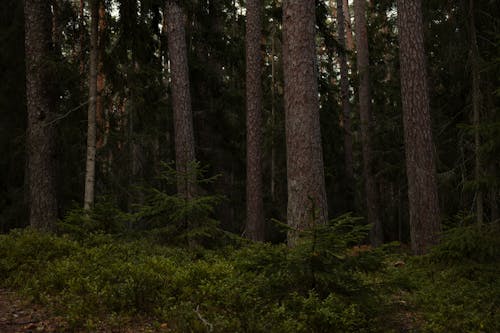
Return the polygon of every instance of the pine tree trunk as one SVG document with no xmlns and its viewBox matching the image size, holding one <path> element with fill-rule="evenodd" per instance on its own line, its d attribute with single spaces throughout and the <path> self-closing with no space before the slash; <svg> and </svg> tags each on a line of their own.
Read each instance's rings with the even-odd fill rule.
<svg viewBox="0 0 500 333">
<path fill-rule="evenodd" d="M 353 51 L 355 46 L 354 43 L 352 30 L 352 26 L 350 14 L 349 9 L 349 0 L 343 0 L 343 8 L 345 25 L 346 41 L 346 46 L 347 50 L 351 52 Z"/>
<path fill-rule="evenodd" d="M 95 193 L 94 195 L 95 185 L 96 151 L 96 137 L 97 133 L 96 126 L 96 112 L 97 90 L 98 45 L 98 25 L 99 21 L 98 4 L 98 0 L 90 0 L 91 17 L 90 46 L 90 58 L 89 65 L 90 69 L 89 74 L 89 94 L 88 117 L 87 140 L 86 170 L 85 177 L 84 210 L 90 210 L 94 205 Z"/>
<path fill-rule="evenodd" d="M 196 185 L 192 167 L 195 160 L 195 148 L 192 115 L 189 77 L 186 40 L 185 33 L 185 15 L 176 0 L 168 0 L 166 6 L 167 36 L 168 34 L 168 48 L 170 61 L 172 82 L 172 101 L 174 120 L 174 133 L 176 164 L 176 169 L 178 173 L 177 185 L 179 194 L 186 198 L 190 198 L 194 195 Z"/>
<path fill-rule="evenodd" d="M 478 224 L 482 224 L 484 219 L 484 205 L 483 192 L 481 184 L 482 172 L 480 149 L 481 145 L 480 130 L 480 120 L 481 103 L 480 80 L 479 57 L 479 49 L 478 51 L 474 14 L 474 1 L 470 0 L 469 3 L 470 47 L 469 51 L 470 57 L 472 76 L 472 99 L 473 115 L 474 137 L 474 153 L 475 157 L 474 174 L 475 182 L 477 187 L 476 194 L 476 219 Z"/>
<path fill-rule="evenodd" d="M 30 225 L 37 229 L 47 231 L 51 230 L 57 217 L 58 206 L 56 192 L 56 128 L 54 120 L 55 116 L 55 101 L 48 86 L 52 76 L 50 70 L 50 59 L 53 58 L 50 3 L 45 0 L 26 0 L 24 3 L 25 23 L 26 91 L 27 105 L 27 170 L 29 213 Z"/>
<path fill-rule="evenodd" d="M 405 142 L 406 164 L 407 171 L 411 242 L 413 253 L 418 254 L 425 254 L 433 244 L 438 243 L 441 230 L 440 215 L 436 177 L 435 154 L 432 137 L 429 97 L 424 46 L 421 0 L 398 0 L 398 25 L 400 49 L 401 86 Z"/>
<path fill-rule="evenodd" d="M 288 224 L 294 229 L 288 233 L 288 246 L 294 246 L 297 241 L 298 231 L 313 227 L 316 224 L 324 224 L 327 220 L 327 207 L 320 128 L 316 54 L 315 41 L 315 0 L 298 1 L 286 0 L 283 3 L 283 32 L 284 48 L 283 53 L 284 63 L 286 135 L 287 161 L 288 199 L 287 216 Z"/>
<path fill-rule="evenodd" d="M 341 80 L 341 94 L 343 114 L 344 136 L 345 171 L 349 190 L 349 201 L 353 201 L 354 195 L 354 183 L 353 160 L 353 147 L 351 117 L 351 108 L 350 101 L 348 69 L 347 62 L 345 30 L 345 21 L 343 4 L 343 0 L 337 0 L 337 11 L 336 9 L 338 26 L 338 39 L 341 49 L 339 52 L 339 57 Z"/>
<path fill-rule="evenodd" d="M 379 208 L 376 182 L 373 170 L 372 125 L 370 80 L 369 65 L 369 52 L 366 19 L 366 0 L 355 0 L 355 19 L 357 54 L 357 58 L 359 81 L 359 102 L 361 126 L 361 135 L 363 166 L 363 172 L 365 195 L 367 214 L 367 220 L 373 227 L 370 236 L 373 245 L 376 246 L 383 244 L 383 233 L 381 221 L 379 215 Z"/>
<path fill-rule="evenodd" d="M 247 179 L 246 183 L 247 199 L 246 205 L 247 215 L 246 233 L 248 238 L 258 241 L 265 241 L 265 225 L 263 205 L 262 162 L 262 85 L 261 81 L 262 73 L 262 54 L 260 45 L 262 37 L 262 2 L 259 0 L 247 0 L 246 7 L 246 76 L 247 138 Z"/>
<path fill-rule="evenodd" d="M 105 92 L 106 78 L 104 71 L 104 66 L 105 48 L 107 24 L 106 19 L 106 9 L 104 0 L 99 0 L 99 10 L 98 39 L 98 52 L 97 85 L 96 110 L 97 141 L 96 146 L 97 150 L 98 150 L 104 147 L 107 141 L 107 133 L 105 129 L 106 125 L 105 124 L 104 95 Z"/>
</svg>

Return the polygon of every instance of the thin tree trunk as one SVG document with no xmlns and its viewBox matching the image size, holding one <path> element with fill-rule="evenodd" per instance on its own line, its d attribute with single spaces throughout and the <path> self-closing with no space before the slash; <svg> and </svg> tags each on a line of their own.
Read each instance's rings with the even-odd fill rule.
<svg viewBox="0 0 500 333">
<path fill-rule="evenodd" d="M 95 188 L 96 145 L 96 108 L 97 88 L 98 34 L 98 25 L 99 21 L 98 4 L 98 0 L 90 0 L 91 18 L 90 45 L 90 60 L 89 65 L 90 69 L 89 76 L 89 94 L 88 117 L 87 142 L 86 170 L 85 177 L 84 209 L 88 210 L 92 208 L 94 204 L 95 196 L 94 192 Z"/>
<path fill-rule="evenodd" d="M 85 4 L 85 0 L 80 0 L 79 13 L 79 64 L 80 76 L 83 78 L 85 70 L 85 57 L 84 44 L 86 32 L 85 28 L 84 30 L 85 24 L 84 10 Z"/>
<path fill-rule="evenodd" d="M 256 241 L 265 241 L 265 224 L 263 206 L 262 163 L 262 100 L 263 96 L 261 79 L 262 75 L 262 54 L 260 45 L 262 37 L 262 2 L 259 0 L 247 0 L 246 7 L 246 99 L 247 115 L 246 119 L 247 127 L 247 179 L 246 183 L 247 197 L 246 209 L 247 213 L 247 223 L 246 227 L 247 237 Z"/>
<path fill-rule="evenodd" d="M 398 25 L 400 49 L 401 85 L 405 141 L 406 164 L 408 183 L 408 190 L 410 221 L 410 229 L 412 249 L 415 254 L 425 254 L 433 244 L 438 243 L 441 230 L 440 213 L 436 175 L 435 154 L 432 136 L 426 65 L 424 49 L 424 38 L 421 0 L 398 0 Z"/>
<path fill-rule="evenodd" d="M 174 120 L 174 128 L 176 164 L 176 169 L 178 173 L 177 185 L 179 194 L 186 198 L 190 198 L 195 194 L 196 180 L 192 168 L 195 161 L 195 150 L 191 102 L 186 40 L 185 33 L 185 16 L 177 1 L 172 0 L 168 0 L 166 6 L 166 13 L 168 41 L 168 48 L 171 68 L 172 86 L 172 101 Z"/>
<path fill-rule="evenodd" d="M 107 141 L 107 133 L 105 129 L 105 122 L 104 96 L 106 81 L 106 77 L 104 71 L 104 60 L 105 54 L 106 32 L 107 27 L 106 16 L 106 9 L 104 0 L 99 0 L 99 11 L 98 40 L 98 58 L 97 81 L 96 117 L 97 135 L 96 149 L 98 150 L 104 147 Z"/>
<path fill-rule="evenodd" d="M 343 4 L 343 0 L 337 0 L 337 6 L 338 38 L 341 48 L 339 51 L 339 57 L 341 80 L 341 94 L 343 114 L 344 134 L 344 146 L 345 166 L 345 170 L 350 197 L 349 201 L 353 201 L 354 189 L 353 155 L 353 147 L 351 119 L 351 110 L 349 88 L 349 83 L 346 48 L 345 27 L 345 22 Z"/>
<path fill-rule="evenodd" d="M 271 175 L 270 184 L 271 198 L 272 202 L 275 202 L 276 196 L 276 146 L 275 137 L 276 115 L 276 66 L 274 56 L 275 58 L 276 50 L 275 39 L 276 29 L 274 26 L 271 37 L 272 38 L 271 43 Z"/>
<path fill-rule="evenodd" d="M 315 41 L 315 2 L 311 0 L 298 1 L 292 0 L 284 0 L 283 5 L 283 18 L 285 101 L 288 195 L 287 220 L 292 229 L 288 235 L 288 246 L 295 246 L 299 231 L 313 227 L 317 224 L 326 223 L 328 214 L 327 207 L 320 128 L 317 74 L 317 65 Z"/>
<path fill-rule="evenodd" d="M 55 114 L 55 100 L 47 86 L 52 78 L 49 65 L 49 59 L 53 58 L 50 3 L 45 0 L 25 0 L 24 4 L 25 22 L 26 91 L 27 105 L 27 168 L 29 215 L 30 226 L 40 230 L 47 231 L 52 229 L 57 216 L 58 206 L 56 192 L 56 129 L 54 120 Z"/>
<path fill-rule="evenodd" d="M 469 5 L 470 42 L 470 56 L 472 75 L 472 99 L 473 115 L 474 137 L 474 149 L 475 159 L 474 176 L 477 189 L 476 192 L 476 218 L 478 224 L 482 224 L 484 217 L 484 206 L 483 193 L 481 184 L 482 178 L 482 171 L 480 151 L 481 144 L 480 133 L 480 120 L 481 103 L 480 80 L 479 57 L 479 49 L 478 51 L 474 14 L 474 0 L 470 0 Z"/>
<path fill-rule="evenodd" d="M 355 0 L 355 19 L 357 54 L 357 58 L 359 81 L 359 102 L 361 125 L 361 136 L 363 163 L 363 173 L 367 214 L 367 221 L 373 226 L 370 236 L 373 245 L 376 246 L 383 244 L 383 233 L 381 221 L 379 215 L 379 208 L 376 182 L 373 170 L 372 124 L 370 78 L 369 63 L 369 51 L 366 21 L 366 0 Z"/>
</svg>

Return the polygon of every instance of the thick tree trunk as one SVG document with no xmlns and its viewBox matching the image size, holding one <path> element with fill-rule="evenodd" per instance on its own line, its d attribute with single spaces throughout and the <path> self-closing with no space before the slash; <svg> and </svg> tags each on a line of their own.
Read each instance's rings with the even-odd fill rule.
<svg viewBox="0 0 500 333">
<path fill-rule="evenodd" d="M 96 111 L 97 89 L 98 45 L 98 25 L 99 21 L 98 4 L 98 0 L 90 0 L 91 17 L 90 46 L 90 58 L 89 65 L 90 69 L 89 74 L 89 94 L 88 117 L 87 142 L 86 170 L 85 177 L 84 209 L 88 210 L 92 208 L 94 204 L 95 196 L 94 192 L 95 188 L 96 149 L 96 137 L 97 133 L 96 126 Z"/>
<path fill-rule="evenodd" d="M 246 206 L 247 216 L 246 233 L 248 238 L 258 241 L 265 241 L 265 226 L 263 202 L 262 161 L 262 85 L 261 81 L 262 73 L 262 54 L 260 45 L 262 37 L 262 2 L 259 0 L 247 0 L 246 9 L 246 103 L 247 113 L 246 117 L 247 129 L 247 156 L 246 187 L 247 199 Z"/>
<path fill-rule="evenodd" d="M 287 215 L 288 223 L 294 230 L 290 231 L 288 235 L 288 246 L 294 246 L 297 241 L 298 231 L 313 227 L 316 224 L 324 224 L 327 220 L 327 207 L 320 128 L 316 54 L 315 39 L 315 4 L 314 0 L 297 1 L 293 0 L 284 0 L 283 5 L 283 18 L 285 102 L 287 163 L 288 199 Z"/>
<path fill-rule="evenodd" d="M 429 99 L 424 45 L 421 0 L 398 0 L 398 24 L 400 48 L 401 85 L 405 141 L 406 164 L 408 183 L 408 189 L 411 241 L 412 249 L 415 254 L 422 254 L 427 252 L 433 244 L 438 243 L 441 230 L 440 215 L 436 177 L 435 155 L 432 136 Z"/>
<path fill-rule="evenodd" d="M 479 58 L 479 49 L 478 51 L 474 14 L 474 0 L 470 0 L 469 4 L 470 46 L 469 50 L 472 75 L 472 99 L 473 115 L 474 137 L 474 153 L 475 157 L 474 176 L 477 188 L 476 193 L 476 219 L 478 224 L 482 224 L 484 219 L 484 205 L 483 192 L 481 184 L 483 171 L 482 170 L 480 151 L 481 141 L 480 135 L 481 107 L 480 77 Z"/>
<path fill-rule="evenodd" d="M 355 0 L 355 19 L 357 54 L 357 58 L 359 81 L 359 102 L 361 126 L 361 135 L 363 166 L 363 173 L 367 214 L 367 221 L 373 226 L 370 236 L 373 245 L 376 246 L 383 244 L 383 233 L 381 221 L 379 215 L 379 208 L 376 182 L 373 170 L 372 125 L 370 80 L 369 65 L 369 52 L 366 21 L 366 0 Z"/>
<path fill-rule="evenodd" d="M 345 25 L 346 41 L 346 46 L 347 50 L 351 52 L 353 51 L 355 46 L 354 43 L 353 35 L 352 30 L 352 26 L 349 8 L 349 0 L 343 0 L 343 8 Z"/>
<path fill-rule="evenodd" d="M 174 120 L 174 133 L 176 164 L 176 169 L 178 173 L 177 185 L 179 194 L 186 198 L 190 198 L 194 195 L 196 186 L 194 171 L 191 167 L 195 161 L 195 148 L 192 115 L 188 65 L 186 40 L 185 33 L 185 16 L 177 1 L 172 0 L 168 0 L 166 6 L 167 36 L 168 34 L 168 48 L 170 61 L 172 82 L 172 101 Z"/>
<path fill-rule="evenodd" d="M 37 229 L 46 231 L 51 230 L 56 219 L 58 207 L 56 193 L 56 149 L 55 140 L 56 136 L 54 99 L 48 87 L 51 79 L 50 66 L 50 60 L 53 56 L 52 44 L 50 3 L 45 0 L 26 0 L 24 4 L 25 22 L 26 89 L 27 105 L 27 169 L 29 212 L 30 225 Z"/>
<path fill-rule="evenodd" d="M 344 147 L 345 169 L 350 198 L 349 201 L 353 201 L 354 193 L 354 183 L 353 160 L 353 147 L 351 117 L 351 111 L 349 87 L 348 67 L 347 62 L 345 30 L 346 23 L 344 15 L 343 0 L 337 0 L 337 7 L 338 39 L 341 49 L 339 52 L 339 57 L 341 80 L 341 94 L 343 114 L 344 136 Z"/>
</svg>

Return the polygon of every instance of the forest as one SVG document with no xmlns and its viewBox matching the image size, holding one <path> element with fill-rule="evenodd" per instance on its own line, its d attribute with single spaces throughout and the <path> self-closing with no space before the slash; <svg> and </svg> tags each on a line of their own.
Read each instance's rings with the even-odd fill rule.
<svg viewBox="0 0 500 333">
<path fill-rule="evenodd" d="M 482 332 L 500 332 L 500 1 L 490 0 L 0 0 L 0 316 L 0 332 Z"/>
</svg>

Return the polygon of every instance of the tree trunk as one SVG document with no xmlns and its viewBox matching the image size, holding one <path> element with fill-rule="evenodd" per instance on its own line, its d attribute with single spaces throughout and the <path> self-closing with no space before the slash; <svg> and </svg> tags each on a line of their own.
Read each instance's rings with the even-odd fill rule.
<svg viewBox="0 0 500 333">
<path fill-rule="evenodd" d="M 176 164 L 176 169 L 178 173 L 177 185 L 179 194 L 186 198 L 190 198 L 195 194 L 196 180 L 192 168 L 195 158 L 195 150 L 191 103 L 190 88 L 188 67 L 187 50 L 185 34 L 185 15 L 176 0 L 168 0 L 166 6 L 166 12 L 168 43 L 168 48 L 170 61 L 172 82 L 172 100 L 174 124 L 174 133 Z"/>
<path fill-rule="evenodd" d="M 474 138 L 474 151 L 475 159 L 474 174 L 476 186 L 476 219 L 478 224 L 482 224 L 484 217 L 484 205 L 482 185 L 482 171 L 480 151 L 481 142 L 480 133 L 480 120 L 481 103 L 480 80 L 479 57 L 479 53 L 476 34 L 474 14 L 474 0 L 469 0 L 469 11 L 470 38 L 470 47 L 469 51 L 471 64 L 472 78 L 472 98 L 473 116 Z"/>
<path fill-rule="evenodd" d="M 338 39 L 341 48 L 339 51 L 339 59 L 341 79 L 341 95 L 343 114 L 344 140 L 344 153 L 345 163 L 346 183 L 348 184 L 349 194 L 349 201 L 353 201 L 354 193 L 354 183 L 353 160 L 353 147 L 351 119 L 351 107 L 350 102 L 348 68 L 347 62 L 345 30 L 345 22 L 343 4 L 343 0 L 337 0 L 337 7 Z"/>
<path fill-rule="evenodd" d="M 413 253 L 418 254 L 425 254 L 433 244 L 438 243 L 441 230 L 440 215 L 436 177 L 435 155 L 432 136 L 426 65 L 424 46 L 421 0 L 398 0 L 398 23 L 400 50 L 401 84 L 403 115 L 405 139 L 406 167 L 407 171 L 411 242 Z"/>
<path fill-rule="evenodd" d="M 352 26 L 350 14 L 349 9 L 349 0 L 343 0 L 343 6 L 344 18 L 345 26 L 346 42 L 346 46 L 347 50 L 351 52 L 353 51 L 355 46 L 354 43 L 352 30 Z"/>
<path fill-rule="evenodd" d="M 104 64 L 106 36 L 107 23 L 106 20 L 106 9 L 104 0 L 99 0 L 99 13 L 98 36 L 98 57 L 97 80 L 96 114 L 97 140 L 96 147 L 98 150 L 104 147 L 107 141 L 107 133 L 105 129 L 106 125 L 105 124 L 104 95 L 105 92 L 106 78 L 104 71 Z"/>
<path fill-rule="evenodd" d="M 47 231 L 51 230 L 57 217 L 58 204 L 56 194 L 56 129 L 54 120 L 55 116 L 55 102 L 51 92 L 47 87 L 52 77 L 50 70 L 50 59 L 53 58 L 50 3 L 45 0 L 26 0 L 24 4 L 25 22 L 26 89 L 27 105 L 27 168 L 29 212 L 30 225 L 37 229 Z"/>
<path fill-rule="evenodd" d="M 88 117 L 87 142 L 86 170 L 85 177 L 84 209 L 88 210 L 92 208 L 94 204 L 95 194 L 94 195 L 95 183 L 96 147 L 96 110 L 97 88 L 98 46 L 98 25 L 99 21 L 98 4 L 98 0 L 90 0 L 91 19 L 90 44 L 90 58 L 89 65 L 90 69 L 89 74 L 89 94 Z"/>
<path fill-rule="evenodd" d="M 355 19 L 357 54 L 357 58 L 359 81 L 359 102 L 361 126 L 361 135 L 363 166 L 363 173 L 367 213 L 367 221 L 373 226 L 370 236 L 373 245 L 376 246 L 383 244 L 383 233 L 381 221 L 379 215 L 379 208 L 376 182 L 373 170 L 372 125 L 370 80 L 369 65 L 369 52 L 366 21 L 366 0 L 355 0 Z"/>
<path fill-rule="evenodd" d="M 283 5 L 283 30 L 284 48 L 283 52 L 284 62 L 285 101 L 287 163 L 288 197 L 287 217 L 291 230 L 288 235 L 288 246 L 295 246 L 299 231 L 327 222 L 327 206 L 321 141 L 317 73 L 317 65 L 315 41 L 315 2 L 311 0 L 298 1 L 292 0 L 284 0 Z"/>
<path fill-rule="evenodd" d="M 262 54 L 260 45 L 262 37 L 262 4 L 260 0 L 247 0 L 246 10 L 246 99 L 247 115 L 246 119 L 247 125 L 247 179 L 246 184 L 247 200 L 246 204 L 247 216 L 247 222 L 246 229 L 247 237 L 253 240 L 260 241 L 265 241 L 265 225 L 263 205 L 262 162 L 262 85 L 261 81 L 262 73 Z"/>
</svg>

